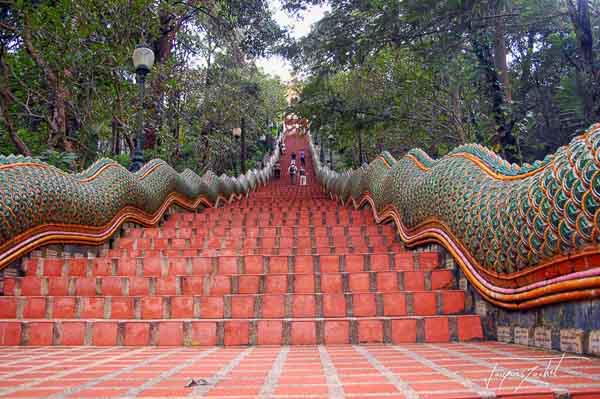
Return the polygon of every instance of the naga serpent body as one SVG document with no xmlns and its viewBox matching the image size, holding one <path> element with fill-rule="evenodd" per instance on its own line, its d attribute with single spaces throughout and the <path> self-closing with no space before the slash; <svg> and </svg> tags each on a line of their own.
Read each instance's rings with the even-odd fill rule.
<svg viewBox="0 0 600 399">
<path fill-rule="evenodd" d="M 413 150 L 397 161 L 386 151 L 369 164 L 356 170 L 338 173 L 318 164 L 318 177 L 330 195 L 345 204 L 350 203 L 357 207 L 370 204 L 377 221 L 394 220 L 403 241 L 410 246 L 431 242 L 440 243 L 451 252 L 469 280 L 487 300 L 505 308 L 520 309 L 569 300 L 598 297 L 600 293 L 600 182 L 600 123 L 543 160 L 521 166 L 510 164 L 482 146 L 476 145 L 462 145 L 438 160 L 433 160 L 421 150 Z"/>
<path fill-rule="evenodd" d="M 148 226 L 157 224 L 168 208 L 175 204 L 190 210 L 203 206 L 207 207 L 218 206 L 221 201 L 229 202 L 241 198 L 270 179 L 273 167 L 279 155 L 277 148 L 262 170 L 252 170 L 236 178 L 223 175 L 219 177 L 209 171 L 202 178 L 188 168 L 180 174 L 162 160 L 156 159 L 147 163 L 137 173 L 132 173 L 113 160 L 101 159 L 80 174 L 68 174 L 59 169 L 32 158 L 18 156 L 0 157 L 0 269 L 32 250 L 43 245 L 57 243 L 100 244 L 112 236 L 124 222 L 130 221 Z"/>
</svg>

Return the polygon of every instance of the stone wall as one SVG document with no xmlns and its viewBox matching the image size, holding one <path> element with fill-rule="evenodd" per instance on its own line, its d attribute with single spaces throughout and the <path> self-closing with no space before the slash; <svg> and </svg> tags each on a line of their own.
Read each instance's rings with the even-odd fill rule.
<svg viewBox="0 0 600 399">
<path fill-rule="evenodd" d="M 481 316 L 484 332 L 486 339 L 537 347 L 559 351 L 600 356 L 600 299 L 560 303 L 524 311 L 511 311 L 497 307 L 483 299 L 458 268 L 452 265 L 453 258 L 446 253 L 447 267 L 454 269 L 459 283 L 459 288 L 467 290 L 466 301 L 466 311 L 473 310 Z"/>
</svg>

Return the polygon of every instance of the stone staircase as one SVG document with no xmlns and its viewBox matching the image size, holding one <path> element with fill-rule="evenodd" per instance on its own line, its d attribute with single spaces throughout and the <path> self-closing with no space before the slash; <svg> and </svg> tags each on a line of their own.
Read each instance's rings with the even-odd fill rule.
<svg viewBox="0 0 600 399">
<path fill-rule="evenodd" d="M 291 186 L 286 174 L 242 200 L 219 208 L 205 209 L 199 213 L 174 213 L 158 227 L 128 229 L 103 256 L 91 258 L 79 256 L 48 257 L 32 256 L 23 261 L 25 276 L 4 278 L 4 296 L 0 297 L 0 345 L 119 345 L 137 346 L 156 345 L 281 345 L 442 342 L 482 339 L 480 316 L 465 313 L 465 293 L 458 289 L 454 271 L 445 269 L 439 252 L 408 252 L 396 238 L 394 225 L 376 225 L 369 209 L 357 210 L 341 207 L 327 197 L 316 182 L 305 138 L 293 136 L 287 138 L 288 153 L 281 160 L 283 173 L 287 170 L 291 152 L 306 148 L 308 186 Z"/>
</svg>

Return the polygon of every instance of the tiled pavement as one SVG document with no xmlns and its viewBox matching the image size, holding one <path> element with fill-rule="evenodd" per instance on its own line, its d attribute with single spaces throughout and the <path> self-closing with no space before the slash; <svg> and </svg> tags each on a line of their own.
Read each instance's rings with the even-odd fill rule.
<svg viewBox="0 0 600 399">
<path fill-rule="evenodd" d="M 491 342 L 468 343 L 340 346 L 222 347 L 197 348 L 183 347 L 47 347 L 5 347 L 0 349 L 0 398 L 122 398 L 144 397 L 277 398 L 440 398 L 569 398 L 583 399 L 600 398 L 600 358 L 573 358 L 569 355 L 561 361 L 561 354 L 524 347 Z M 189 388 L 184 387 L 192 379 L 206 379 L 208 384 Z M 528 378 L 509 375 L 503 380 L 507 372 L 527 374 Z"/>
</svg>

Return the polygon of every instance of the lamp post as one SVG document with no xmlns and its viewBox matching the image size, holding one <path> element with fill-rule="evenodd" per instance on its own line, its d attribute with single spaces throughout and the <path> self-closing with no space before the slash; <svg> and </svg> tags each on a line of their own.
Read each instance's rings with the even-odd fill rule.
<svg viewBox="0 0 600 399">
<path fill-rule="evenodd" d="M 265 149 L 265 153 L 267 150 L 270 154 L 273 148 L 272 143 L 273 145 L 273 133 L 276 128 L 276 126 L 274 122 L 269 118 L 267 124 L 267 128 L 268 136 L 267 134 L 264 141 Z"/>
<path fill-rule="evenodd" d="M 138 45 L 134 51 L 132 57 L 137 77 L 137 81 L 139 86 L 140 108 L 138 112 L 138 129 L 136 141 L 136 145 L 131 164 L 130 171 L 134 172 L 139 170 L 144 164 L 143 146 L 144 132 L 144 106 L 145 80 L 146 76 L 150 71 L 154 62 L 154 52 L 146 45 Z"/>
<path fill-rule="evenodd" d="M 311 115 L 310 126 L 309 131 L 313 137 L 313 141 L 315 145 L 319 145 L 318 135 L 319 129 L 318 123 L 317 121 L 317 117 L 316 113 Z"/>
<path fill-rule="evenodd" d="M 363 150 L 362 135 L 362 131 L 364 123 L 365 115 L 363 112 L 359 112 L 358 111 L 357 116 L 359 120 L 358 131 L 358 135 L 359 163 L 359 167 L 363 165 L 364 159 Z"/>
<path fill-rule="evenodd" d="M 241 119 L 240 151 L 240 170 L 241 174 L 245 174 L 246 172 L 246 153 L 245 138 L 246 126 L 245 119 L 243 116 Z"/>
<path fill-rule="evenodd" d="M 332 151 L 334 140 L 334 136 L 330 134 L 328 137 L 329 143 L 329 152 L 330 166 L 331 170 L 334 170 L 334 163 L 332 155 Z"/>
<path fill-rule="evenodd" d="M 240 127 L 236 127 L 232 129 L 232 134 L 235 139 L 236 143 L 237 142 L 239 141 L 242 134 L 242 130 Z M 233 172 L 237 174 L 237 171 L 233 170 L 235 171 Z M 242 159 L 241 157 L 240 160 Z M 240 169 L 241 171 L 241 166 Z"/>
<path fill-rule="evenodd" d="M 325 161 L 325 140 L 323 136 L 323 132 L 321 132 L 320 135 L 320 150 L 319 159 L 322 165 Z"/>
<path fill-rule="evenodd" d="M 257 155 L 258 155 L 262 154 L 263 156 L 267 153 L 268 147 L 267 138 L 266 134 L 262 133 L 258 138 L 257 143 L 258 150 Z M 260 164 L 260 159 L 259 162 Z"/>
</svg>

